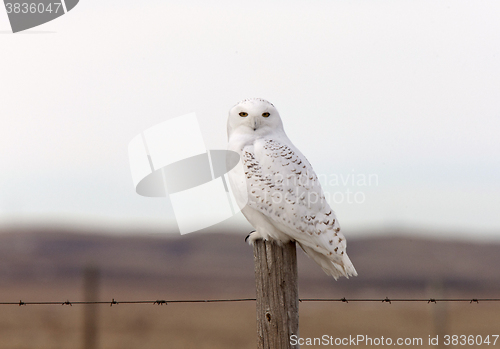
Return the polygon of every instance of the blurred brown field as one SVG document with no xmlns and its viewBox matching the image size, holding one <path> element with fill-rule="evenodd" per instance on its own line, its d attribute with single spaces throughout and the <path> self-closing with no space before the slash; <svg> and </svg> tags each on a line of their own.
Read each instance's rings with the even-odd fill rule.
<svg viewBox="0 0 500 349">
<path fill-rule="evenodd" d="M 243 298 L 255 298 L 252 249 L 238 235 L 196 234 L 175 238 L 164 236 L 119 236 L 38 230 L 0 233 L 0 302 L 75 301 L 85 300 L 83 272 L 91 265 L 99 270 L 99 285 L 96 295 L 99 301 L 169 300 Z M 348 251 L 359 273 L 359 277 L 334 281 L 302 253 L 298 252 L 300 298 L 438 298 L 499 298 L 499 245 L 494 243 L 480 244 L 462 242 L 383 237 L 375 239 L 350 240 Z M 256 324 L 255 301 L 236 303 L 171 303 L 167 305 L 137 304 L 96 305 L 97 349 L 170 348 L 220 349 L 256 348 Z M 382 303 L 300 302 L 300 338 L 318 338 L 325 335 L 340 338 L 362 335 L 374 338 L 423 338 L 422 348 L 437 348 L 426 343 L 430 335 L 500 335 L 500 302 L 460 303 Z M 84 313 L 89 305 L 0 305 L 0 349 L 51 349 L 84 348 Z M 328 347 L 302 345 L 303 349 Z"/>
<path fill-rule="evenodd" d="M 155 305 L 98 305 L 98 347 L 111 349 L 144 348 L 188 348 L 211 349 L 256 348 L 255 302 L 241 303 L 210 303 Z M 436 347 L 426 345 L 428 337 L 436 335 L 435 311 L 439 304 L 377 303 L 317 303 L 301 302 L 300 307 L 300 336 L 304 338 L 327 335 L 340 338 L 361 335 L 377 338 L 422 338 L 424 345 L 418 347 L 427 348 Z M 42 349 L 83 348 L 83 312 L 85 305 L 39 305 L 13 306 L 1 307 L 0 326 L 0 348 L 33 348 Z M 483 302 L 478 304 L 460 303 L 446 304 L 446 334 L 490 335 L 499 333 L 500 315 L 500 304 Z M 301 346 L 311 348 L 318 348 L 326 346 Z M 50 293 L 44 299 L 50 299 Z"/>
</svg>

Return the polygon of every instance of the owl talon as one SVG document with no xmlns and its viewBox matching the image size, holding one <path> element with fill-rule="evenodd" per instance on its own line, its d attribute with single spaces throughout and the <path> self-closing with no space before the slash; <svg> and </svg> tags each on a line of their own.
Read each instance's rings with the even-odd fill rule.
<svg viewBox="0 0 500 349">
<path fill-rule="evenodd" d="M 250 232 L 246 237 L 244 241 L 245 241 L 246 243 L 249 238 L 251 234 L 255 232 L 255 230 L 254 230 Z"/>
<path fill-rule="evenodd" d="M 262 239 L 263 239 L 262 235 L 258 232 L 256 231 L 252 231 L 245 239 L 246 242 L 250 245 L 254 245 L 255 241 Z"/>
</svg>

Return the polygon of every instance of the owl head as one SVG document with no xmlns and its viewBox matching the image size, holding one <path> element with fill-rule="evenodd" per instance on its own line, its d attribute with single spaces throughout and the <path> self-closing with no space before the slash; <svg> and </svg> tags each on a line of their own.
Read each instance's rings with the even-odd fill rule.
<svg viewBox="0 0 500 349">
<path fill-rule="evenodd" d="M 236 131 L 240 134 L 244 134 L 256 137 L 262 137 L 272 133 L 274 134 L 283 132 L 283 125 L 279 113 L 272 103 L 260 98 L 254 98 L 241 101 L 230 109 L 227 128 L 228 128 L 228 138 Z"/>
</svg>

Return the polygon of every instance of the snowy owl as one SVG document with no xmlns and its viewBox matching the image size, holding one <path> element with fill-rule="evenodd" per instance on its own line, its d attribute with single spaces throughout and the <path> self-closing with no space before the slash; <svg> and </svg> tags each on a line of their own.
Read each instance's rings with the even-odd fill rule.
<svg viewBox="0 0 500 349">
<path fill-rule="evenodd" d="M 336 279 L 341 276 L 356 276 L 357 273 L 346 252 L 346 239 L 342 233 L 334 212 L 326 201 L 318 179 L 310 163 L 292 143 L 285 133 L 280 115 L 274 105 L 264 99 L 246 99 L 230 109 L 228 120 L 228 149 L 239 153 L 243 166 L 234 168 L 229 174 L 230 182 L 237 201 L 247 203 L 241 211 L 256 231 L 251 233 L 248 240 L 252 245 L 257 239 L 274 240 L 281 242 L 296 241 L 310 258 L 319 264 L 326 273 Z"/>
</svg>

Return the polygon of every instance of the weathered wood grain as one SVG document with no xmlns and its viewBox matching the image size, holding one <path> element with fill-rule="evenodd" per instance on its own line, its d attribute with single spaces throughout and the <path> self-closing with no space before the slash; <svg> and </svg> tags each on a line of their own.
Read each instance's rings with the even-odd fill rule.
<svg viewBox="0 0 500 349">
<path fill-rule="evenodd" d="M 257 240 L 254 245 L 255 276 L 256 282 L 256 297 L 258 349 L 280 349 L 299 348 L 290 344 L 290 335 L 298 335 L 299 316 L 298 311 L 298 281 L 296 251 L 296 243 L 279 244 L 273 241 Z"/>
</svg>

